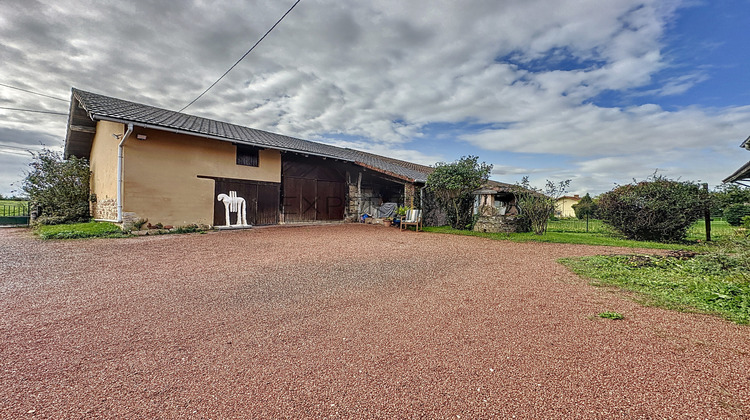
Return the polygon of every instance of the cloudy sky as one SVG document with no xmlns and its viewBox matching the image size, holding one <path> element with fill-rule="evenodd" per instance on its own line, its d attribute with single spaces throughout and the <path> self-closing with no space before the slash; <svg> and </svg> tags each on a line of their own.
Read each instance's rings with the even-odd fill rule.
<svg viewBox="0 0 750 420">
<path fill-rule="evenodd" d="M 739 145 L 750 133 L 750 47 L 750 0 L 409 0 L 371 0 L 360 2 L 333 0 L 302 0 L 280 25 L 217 86 L 184 112 L 311 140 L 356 148 L 425 164 L 455 160 L 469 153 L 494 166 L 492 178 L 513 184 L 527 174 L 534 184 L 571 178 L 571 192 L 597 194 L 658 172 L 671 178 L 707 182 L 713 187 L 750 158 Z M 174 110 L 184 107 L 229 68 L 293 4 L 293 0 L 221 1 L 167 1 L 1 0 L 0 13 L 0 107 L 51 112 L 40 113 L 0 109 L 0 195 L 15 190 L 31 157 L 26 150 L 63 149 L 66 119 L 67 113 L 71 87 Z M 32 94 L 22 89 L 64 100 Z"/>
</svg>

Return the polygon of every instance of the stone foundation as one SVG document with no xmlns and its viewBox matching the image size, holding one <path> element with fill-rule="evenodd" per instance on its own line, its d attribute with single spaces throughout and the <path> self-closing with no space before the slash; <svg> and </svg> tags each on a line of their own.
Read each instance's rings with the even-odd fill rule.
<svg viewBox="0 0 750 420">
<path fill-rule="evenodd" d="M 94 219 L 115 220 L 117 217 L 117 199 L 100 199 L 91 203 L 91 213 Z"/>
<path fill-rule="evenodd" d="M 494 216 L 480 216 L 474 226 L 474 231 L 492 233 L 513 233 L 517 231 L 518 224 L 518 220 L 517 216 L 511 215 L 507 216 L 503 215 L 496 215 Z"/>
</svg>

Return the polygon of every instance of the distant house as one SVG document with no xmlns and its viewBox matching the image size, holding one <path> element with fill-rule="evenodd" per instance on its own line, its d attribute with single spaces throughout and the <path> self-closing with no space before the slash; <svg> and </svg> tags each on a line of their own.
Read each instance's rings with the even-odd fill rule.
<svg viewBox="0 0 750 420">
<path fill-rule="evenodd" d="M 724 183 L 729 183 L 731 182 L 747 186 L 750 186 L 750 160 L 746 164 L 741 167 L 731 175 L 723 180 Z M 750 150 L 750 136 L 739 146 L 747 150 Z"/>
<path fill-rule="evenodd" d="M 556 201 L 555 216 L 563 218 L 569 218 L 576 217 L 575 212 L 572 206 L 578 203 L 582 198 L 578 195 L 574 195 L 572 196 L 565 196 L 559 197 Z"/>
<path fill-rule="evenodd" d="M 72 93 L 64 155 L 89 158 L 91 167 L 92 213 L 95 219 L 124 223 L 139 219 L 176 226 L 189 224 L 226 225 L 225 205 L 216 199 L 220 194 L 235 195 L 244 199 L 248 224 L 259 225 L 296 222 L 356 220 L 362 213 L 371 212 L 384 201 L 412 204 L 433 168 L 352 149 L 337 147 L 95 94 L 73 88 Z"/>
</svg>

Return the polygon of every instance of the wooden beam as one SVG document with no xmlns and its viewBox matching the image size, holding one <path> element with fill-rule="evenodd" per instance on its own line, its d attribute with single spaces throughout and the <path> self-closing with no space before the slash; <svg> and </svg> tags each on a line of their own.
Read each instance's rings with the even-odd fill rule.
<svg viewBox="0 0 750 420">
<path fill-rule="evenodd" d="M 77 125 L 70 125 L 70 129 L 71 131 L 87 133 L 94 134 L 96 133 L 96 127 L 85 126 Z"/>
</svg>

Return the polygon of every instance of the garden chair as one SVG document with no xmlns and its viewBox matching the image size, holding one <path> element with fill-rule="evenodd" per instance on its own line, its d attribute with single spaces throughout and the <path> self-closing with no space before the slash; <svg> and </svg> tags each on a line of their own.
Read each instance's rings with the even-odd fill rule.
<svg viewBox="0 0 750 420">
<path fill-rule="evenodd" d="M 406 215 L 402 219 L 400 223 L 400 229 L 405 230 L 407 226 L 412 225 L 416 227 L 416 231 L 418 232 L 422 226 L 423 229 L 422 220 L 422 211 L 414 209 L 412 210 L 408 210 Z"/>
</svg>

